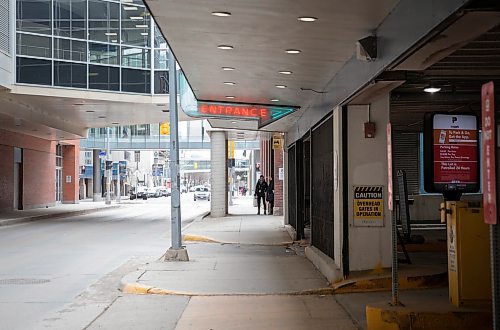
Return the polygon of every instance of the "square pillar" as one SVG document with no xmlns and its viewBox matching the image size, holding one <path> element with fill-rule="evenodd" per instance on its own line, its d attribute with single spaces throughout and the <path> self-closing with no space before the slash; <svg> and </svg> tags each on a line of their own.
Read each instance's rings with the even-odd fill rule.
<svg viewBox="0 0 500 330">
<path fill-rule="evenodd" d="M 211 145 L 211 175 L 210 173 L 211 181 L 211 217 L 224 217 L 227 213 L 227 148 L 226 135 L 224 131 L 210 131 Z"/>
<path fill-rule="evenodd" d="M 74 144 L 63 145 L 63 184 L 62 182 L 63 189 L 63 198 L 62 202 L 66 204 L 75 204 L 79 202 L 79 173 L 78 169 L 79 161 L 79 141 L 75 141 Z"/>
</svg>

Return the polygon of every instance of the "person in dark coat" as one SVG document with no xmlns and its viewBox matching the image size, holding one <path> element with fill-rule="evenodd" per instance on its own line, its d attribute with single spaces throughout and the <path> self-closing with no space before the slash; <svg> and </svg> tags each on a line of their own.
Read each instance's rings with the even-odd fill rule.
<svg viewBox="0 0 500 330">
<path fill-rule="evenodd" d="M 256 185 L 254 197 L 255 196 L 257 197 L 257 201 L 258 213 L 256 214 L 260 214 L 260 210 L 261 202 L 262 201 L 263 206 L 264 214 L 266 214 L 266 203 L 265 199 L 267 190 L 268 189 L 268 185 L 265 180 L 263 175 L 261 175 Z"/>
<path fill-rule="evenodd" d="M 266 199 L 269 204 L 269 210 L 268 214 L 271 215 L 273 214 L 274 202 L 274 182 L 272 177 L 270 177 L 270 180 L 268 185 Z"/>
</svg>

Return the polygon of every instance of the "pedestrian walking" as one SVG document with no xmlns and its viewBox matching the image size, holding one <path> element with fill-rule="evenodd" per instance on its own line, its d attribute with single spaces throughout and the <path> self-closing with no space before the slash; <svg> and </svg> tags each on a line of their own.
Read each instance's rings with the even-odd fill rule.
<svg viewBox="0 0 500 330">
<path fill-rule="evenodd" d="M 269 204 L 269 210 L 268 214 L 271 215 L 273 214 L 274 202 L 274 184 L 273 177 L 270 177 L 270 179 L 267 190 L 266 199 Z"/>
<path fill-rule="evenodd" d="M 256 185 L 254 197 L 255 196 L 257 199 L 258 214 L 260 214 L 260 210 L 261 202 L 262 201 L 263 206 L 264 214 L 266 214 L 266 203 L 265 199 L 267 190 L 268 189 L 268 185 L 265 180 L 263 175 L 261 175 Z"/>
</svg>

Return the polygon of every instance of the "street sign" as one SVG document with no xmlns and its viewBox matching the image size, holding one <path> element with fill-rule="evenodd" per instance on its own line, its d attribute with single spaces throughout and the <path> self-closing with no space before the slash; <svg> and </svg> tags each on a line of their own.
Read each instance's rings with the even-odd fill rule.
<svg viewBox="0 0 500 330">
<path fill-rule="evenodd" d="M 496 161 L 495 156 L 496 152 L 495 143 L 495 130 L 496 124 L 495 119 L 494 96 L 494 82 L 490 82 L 482 86 L 482 164 L 483 176 L 482 180 L 483 192 L 484 220 L 486 224 L 497 225 L 496 185 Z"/>
<path fill-rule="evenodd" d="M 104 159 L 106 156 L 106 151 L 100 151 L 99 154 L 99 158 Z"/>
<path fill-rule="evenodd" d="M 140 162 L 140 151 L 135 151 L 134 154 L 134 161 L 137 162 L 135 163 Z"/>
<path fill-rule="evenodd" d="M 387 157 L 388 165 L 387 163 L 388 173 L 388 209 L 393 212 L 393 185 L 392 152 L 392 128 L 391 123 L 388 123 L 387 126 L 386 130 L 387 142 Z"/>
</svg>

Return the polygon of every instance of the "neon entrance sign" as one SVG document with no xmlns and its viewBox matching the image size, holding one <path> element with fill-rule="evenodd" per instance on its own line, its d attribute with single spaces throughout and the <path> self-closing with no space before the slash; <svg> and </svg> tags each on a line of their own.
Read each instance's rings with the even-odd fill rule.
<svg viewBox="0 0 500 330">
<path fill-rule="evenodd" d="M 198 113 L 211 116 L 218 116 L 234 118 L 266 119 L 268 119 L 271 112 L 267 107 L 252 105 L 241 105 L 231 104 L 198 102 Z"/>
</svg>

